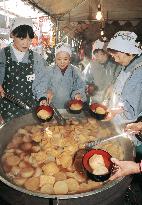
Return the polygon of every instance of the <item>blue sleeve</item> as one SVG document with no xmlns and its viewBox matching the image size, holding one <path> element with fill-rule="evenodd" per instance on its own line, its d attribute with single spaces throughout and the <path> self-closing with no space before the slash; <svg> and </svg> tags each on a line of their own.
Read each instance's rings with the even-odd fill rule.
<svg viewBox="0 0 142 205">
<path fill-rule="evenodd" d="M 73 73 L 74 71 L 74 75 L 73 79 L 74 77 L 73 81 L 74 81 L 73 85 L 73 89 L 71 97 L 74 98 L 76 94 L 80 93 L 79 94 L 81 95 L 83 101 L 85 102 L 87 100 L 85 90 L 85 83 L 83 79 L 83 77 L 81 73 L 82 72 L 80 72 L 76 69 L 74 67 L 74 69 Z"/>
<path fill-rule="evenodd" d="M 123 115 L 129 120 L 131 120 L 132 118 L 133 121 L 137 119 L 139 115 L 142 111 L 142 68 L 138 68 L 140 69 L 135 73 L 133 75 L 127 84 L 124 88 L 122 94 L 122 102 L 124 105 L 124 111 Z"/>
<path fill-rule="evenodd" d="M 48 74 L 47 72 L 48 68 L 47 67 L 47 63 L 42 56 L 36 53 L 34 53 L 34 64 L 35 80 L 33 81 L 33 85 L 32 87 L 34 96 L 35 96 L 38 101 L 41 97 L 46 96 L 48 77 L 47 79 Z"/>
</svg>

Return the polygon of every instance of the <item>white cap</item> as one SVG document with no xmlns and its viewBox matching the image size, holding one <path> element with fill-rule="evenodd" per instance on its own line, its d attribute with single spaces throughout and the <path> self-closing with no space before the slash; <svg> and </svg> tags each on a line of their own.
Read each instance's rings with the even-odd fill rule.
<svg viewBox="0 0 142 205">
<path fill-rule="evenodd" d="M 93 45 L 93 50 L 101 49 L 101 51 L 104 47 L 105 43 L 101 41 L 99 39 L 95 41 Z"/>
<path fill-rule="evenodd" d="M 16 28 L 21 25 L 27 25 L 32 27 L 33 29 L 33 26 L 32 19 L 28 18 L 19 17 L 14 19 L 13 20 L 10 26 L 10 32 L 11 32 Z"/>
<path fill-rule="evenodd" d="M 126 31 L 120 31 L 118 32 L 113 36 L 108 44 L 107 49 L 109 48 L 111 49 L 125 53 L 132 54 L 136 54 L 140 55 L 142 52 L 142 50 L 139 48 L 138 47 L 139 43 L 136 42 L 137 36 L 134 32 Z"/>
<path fill-rule="evenodd" d="M 72 53 L 71 48 L 71 46 L 69 44 L 65 43 L 62 42 L 62 43 L 57 44 L 56 48 L 55 49 L 55 55 L 57 55 L 57 53 L 61 52 L 65 52 L 69 53 L 70 57 Z"/>
</svg>

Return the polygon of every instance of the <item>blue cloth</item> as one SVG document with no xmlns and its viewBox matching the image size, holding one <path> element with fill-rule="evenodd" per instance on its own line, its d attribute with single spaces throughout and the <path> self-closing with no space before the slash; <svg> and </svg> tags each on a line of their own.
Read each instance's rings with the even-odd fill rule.
<svg viewBox="0 0 142 205">
<path fill-rule="evenodd" d="M 61 109 L 65 108 L 65 105 L 69 100 L 74 98 L 77 93 L 81 94 L 83 102 L 84 101 L 86 101 L 85 87 L 85 83 L 82 78 L 79 69 L 74 66 L 70 64 L 66 70 L 64 74 L 63 75 L 59 67 L 56 65 L 51 66 L 47 68 L 47 72 L 42 81 L 43 82 L 36 86 L 36 92 L 37 98 L 40 98 L 47 95 L 48 90 L 52 90 L 53 94 L 54 92 L 54 98 L 53 96 L 52 102 L 56 107 Z"/>
<path fill-rule="evenodd" d="M 121 99 L 122 104 L 123 102 L 124 108 L 124 112 L 120 114 L 117 115 L 114 119 L 115 123 L 117 121 L 118 124 L 121 124 L 128 123 L 136 121 L 142 111 L 142 55 L 133 60 L 133 62 L 127 66 L 125 72 L 131 72 L 131 74 L 129 78 L 126 81 L 123 88 L 120 96 L 119 96 Z M 133 68 L 138 67 L 135 69 Z M 141 66 L 140 64 L 141 62 Z"/>
<path fill-rule="evenodd" d="M 99 63 L 95 61 L 90 62 L 86 67 L 83 72 L 83 76 L 86 83 L 87 84 L 93 83 L 96 87 L 97 90 L 95 90 L 93 98 L 93 100 L 97 102 L 101 102 L 103 101 L 107 90 L 110 85 L 113 84 L 116 78 L 121 70 L 121 66 L 117 64 L 113 61 L 109 59 L 108 59 L 106 63 L 102 64 Z"/>
<path fill-rule="evenodd" d="M 33 59 L 34 63 L 33 67 L 33 71 L 35 75 L 35 80 L 33 80 L 32 89 L 33 94 L 37 95 L 35 91 L 38 84 L 39 85 L 42 81 L 43 77 L 45 76 L 47 65 L 47 63 L 42 56 L 35 52 L 33 52 Z M 5 49 L 1 49 L 0 52 L 0 84 L 1 86 L 4 80 L 5 72 L 6 58 L 4 50 Z M 29 49 L 25 54 L 23 58 L 21 63 L 30 63 L 29 60 Z M 15 55 L 14 54 L 12 47 L 10 45 L 10 49 L 11 55 L 12 60 L 17 62 L 17 59 Z"/>
</svg>

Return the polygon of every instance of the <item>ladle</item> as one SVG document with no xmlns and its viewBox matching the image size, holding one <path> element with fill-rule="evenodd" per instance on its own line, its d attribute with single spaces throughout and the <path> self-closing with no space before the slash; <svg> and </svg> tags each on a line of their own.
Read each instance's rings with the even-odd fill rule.
<svg viewBox="0 0 142 205">
<path fill-rule="evenodd" d="M 8 99 L 10 101 L 16 104 L 20 107 L 25 108 L 23 109 L 30 110 L 31 109 L 30 106 L 23 102 L 19 99 L 18 99 L 12 95 L 7 93 L 4 93 L 4 97 Z"/>
<path fill-rule="evenodd" d="M 4 97 L 6 98 L 20 107 L 21 107 L 29 111 L 31 108 L 32 110 L 32 106 L 30 106 L 23 102 L 19 99 L 18 99 L 12 95 L 7 93 L 4 93 Z M 53 109 L 54 111 L 54 117 L 59 125 L 64 125 L 66 124 L 66 120 L 65 120 L 57 109 L 51 102 L 50 105 Z"/>
</svg>

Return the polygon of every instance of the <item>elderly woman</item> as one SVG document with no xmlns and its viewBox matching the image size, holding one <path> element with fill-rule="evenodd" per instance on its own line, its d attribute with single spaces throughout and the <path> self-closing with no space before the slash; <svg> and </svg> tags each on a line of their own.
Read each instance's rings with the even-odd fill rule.
<svg viewBox="0 0 142 205">
<path fill-rule="evenodd" d="M 78 69 L 71 64 L 70 65 L 71 51 L 70 45 L 63 43 L 61 43 L 56 47 L 55 52 L 55 65 L 51 66 L 52 67 L 47 68 L 47 72 L 45 76 L 44 77 L 42 87 L 40 86 L 42 85 L 37 86 L 37 96 L 42 100 L 40 104 L 41 104 L 45 103 L 44 99 L 46 99 L 49 103 L 52 99 L 52 102 L 56 107 L 61 109 L 65 108 L 66 104 L 70 99 L 74 99 L 74 98 L 79 100 L 86 101 L 85 88 L 85 84 L 81 78 L 81 74 Z"/>
<path fill-rule="evenodd" d="M 110 41 L 107 47 L 108 52 L 109 52 L 116 62 L 124 66 L 116 80 L 115 84 L 114 85 L 113 90 L 110 101 L 109 100 L 110 115 L 108 115 L 108 118 L 113 118 L 113 122 L 117 125 L 119 125 L 136 121 L 140 114 L 142 110 L 142 54 L 141 56 L 142 51 L 137 45 L 136 40 L 137 36 L 134 32 L 124 31 L 118 31 Z"/>
</svg>

